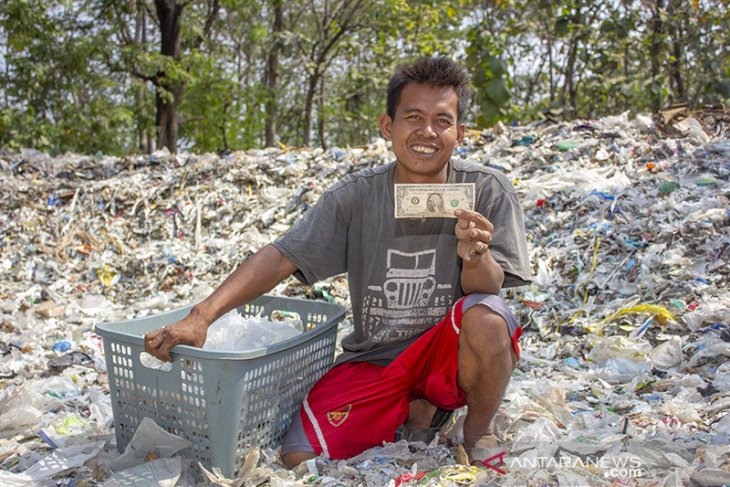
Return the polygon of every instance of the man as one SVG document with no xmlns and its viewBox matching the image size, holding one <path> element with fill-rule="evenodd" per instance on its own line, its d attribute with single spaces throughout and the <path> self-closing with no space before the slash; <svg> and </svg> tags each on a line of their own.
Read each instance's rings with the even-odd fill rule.
<svg viewBox="0 0 730 487">
<path fill-rule="evenodd" d="M 496 444 L 491 425 L 519 355 L 517 342 L 522 329 L 499 295 L 501 288 L 526 284 L 530 278 L 523 219 L 518 198 L 508 179 L 496 170 L 451 159 L 453 151 L 464 138 L 467 79 L 459 67 L 445 58 L 423 58 L 397 69 L 388 86 L 387 113 L 379 118 L 382 135 L 391 141 L 396 162 L 345 177 L 326 191 L 315 206 L 280 239 L 251 256 L 184 320 L 145 336 L 146 351 L 164 360 L 171 360 L 170 349 L 180 343 L 203 346 L 208 326 L 225 312 L 263 294 L 292 273 L 307 284 L 347 271 L 355 330 L 343 340 L 343 350 L 334 367 L 312 388 L 282 445 L 282 460 L 290 468 L 321 453 L 332 458 L 346 458 L 385 441 L 393 441 L 399 425 L 411 432 L 430 431 L 444 412 L 469 405 L 464 425 L 464 446 L 476 462 Z M 475 183 L 477 211 L 457 210 L 454 218 L 394 219 L 393 184 Z"/>
</svg>

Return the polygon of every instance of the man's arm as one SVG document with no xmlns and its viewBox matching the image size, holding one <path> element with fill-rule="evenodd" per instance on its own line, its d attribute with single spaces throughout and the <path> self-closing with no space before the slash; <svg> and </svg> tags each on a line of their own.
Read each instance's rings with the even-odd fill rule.
<svg viewBox="0 0 730 487">
<path fill-rule="evenodd" d="M 206 299 L 194 306 L 187 317 L 173 324 L 145 335 L 145 350 L 152 355 L 164 361 L 171 361 L 170 351 L 175 345 L 183 344 L 201 347 L 205 341 L 208 327 L 216 320 L 229 311 L 260 296 L 297 270 L 294 264 L 272 245 L 267 245 L 244 262 Z"/>
<path fill-rule="evenodd" d="M 457 253 L 463 262 L 461 277 L 462 290 L 466 294 L 477 292 L 482 293 L 499 294 L 504 281 L 504 272 L 500 265 L 496 262 L 489 251 L 489 246 L 492 236 L 493 226 L 489 220 L 478 212 L 466 210 L 457 210 L 455 214 L 458 220 L 454 230 L 458 240 L 457 247 Z"/>
</svg>

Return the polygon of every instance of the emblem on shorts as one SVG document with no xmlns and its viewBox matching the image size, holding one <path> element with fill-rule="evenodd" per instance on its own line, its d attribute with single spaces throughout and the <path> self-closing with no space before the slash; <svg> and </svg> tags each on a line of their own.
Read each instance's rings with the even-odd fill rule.
<svg viewBox="0 0 730 487">
<path fill-rule="evenodd" d="M 331 424 L 336 427 L 340 426 L 347 418 L 352 408 L 351 403 L 344 408 L 338 410 L 327 412 L 327 418 L 330 423 Z"/>
</svg>

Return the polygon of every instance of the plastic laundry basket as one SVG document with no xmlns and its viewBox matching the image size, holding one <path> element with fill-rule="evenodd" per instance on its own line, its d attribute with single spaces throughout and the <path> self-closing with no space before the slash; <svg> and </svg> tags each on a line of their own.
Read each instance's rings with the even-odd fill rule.
<svg viewBox="0 0 730 487">
<path fill-rule="evenodd" d="M 279 443 L 309 389 L 329 368 L 333 362 L 338 324 L 345 312 L 343 307 L 335 304 L 283 297 L 264 296 L 237 309 L 244 317 L 267 316 L 280 311 L 298 314 L 306 329 L 301 335 L 258 350 L 235 352 L 210 351 L 183 345 L 174 347 L 172 369 L 168 371 L 147 368 L 140 362 L 140 353 L 144 351 L 143 334 L 172 323 L 186 316 L 192 306 L 161 314 L 132 320 L 96 325 L 96 332 L 103 337 L 117 444 L 121 452 L 130 441 L 142 419 L 147 416 L 165 429 L 190 441 L 193 446 L 187 454 L 191 460 L 200 462 L 208 469 L 216 465 L 229 479 L 236 475 L 242 455 L 252 446 L 273 447 Z"/>
</svg>

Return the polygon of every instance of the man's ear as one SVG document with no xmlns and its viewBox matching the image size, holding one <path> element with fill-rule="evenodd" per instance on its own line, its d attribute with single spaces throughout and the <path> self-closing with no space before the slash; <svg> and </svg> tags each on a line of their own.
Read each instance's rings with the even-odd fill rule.
<svg viewBox="0 0 730 487">
<path fill-rule="evenodd" d="M 387 140 L 390 140 L 391 134 L 391 130 L 392 120 L 390 116 L 386 114 L 382 114 L 379 118 L 379 123 L 382 136 Z"/>
<path fill-rule="evenodd" d="M 463 141 L 465 134 L 465 124 L 461 123 L 462 124 L 458 124 L 457 131 L 457 144 L 459 144 Z"/>
</svg>

